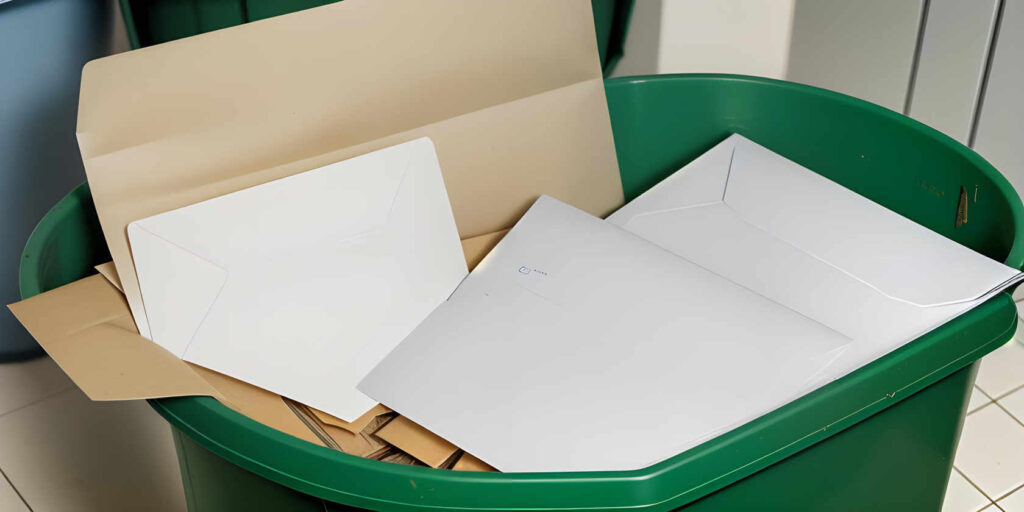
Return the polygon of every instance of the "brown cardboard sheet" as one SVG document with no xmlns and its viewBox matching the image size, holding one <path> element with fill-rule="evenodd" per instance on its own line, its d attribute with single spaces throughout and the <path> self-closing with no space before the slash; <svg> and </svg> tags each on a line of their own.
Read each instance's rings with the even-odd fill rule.
<svg viewBox="0 0 1024 512">
<path fill-rule="evenodd" d="M 385 425 L 375 434 L 380 438 L 405 452 L 429 466 L 436 468 L 440 467 L 458 451 L 457 447 L 403 416 L 399 416 Z"/>
<path fill-rule="evenodd" d="M 139 336 L 130 315 L 124 296 L 102 276 L 97 274 L 11 305 L 10 309 L 35 339 L 83 392 L 93 400 L 117 400 L 196 395 L 207 395 L 224 398 L 189 365 L 162 347 Z"/>
<path fill-rule="evenodd" d="M 540 194 L 547 194 L 602 217 L 623 202 L 589 0 L 482 2 L 475 0 L 350 0 L 92 61 L 83 70 L 77 133 L 98 215 L 131 310 L 144 319 L 144 309 L 125 231 L 130 222 L 419 137 L 429 136 L 435 145 L 461 237 L 465 238 L 509 228 Z"/>
<path fill-rule="evenodd" d="M 123 287 L 113 262 L 109 262 L 95 266 L 95 269 L 113 285 L 119 292 L 123 293 Z"/>
<path fill-rule="evenodd" d="M 378 404 L 351 423 L 329 414 L 313 408 L 309 408 L 310 412 L 316 417 L 318 421 L 324 424 L 342 429 L 354 434 L 360 433 L 377 418 L 382 415 L 392 412 L 390 409 L 380 404 Z"/>
<path fill-rule="evenodd" d="M 451 469 L 458 471 L 469 471 L 492 472 L 498 471 L 496 469 L 472 455 L 468 453 L 463 453 Z"/>
<path fill-rule="evenodd" d="M 497 244 L 509 230 L 506 229 L 463 240 L 462 245 L 468 268 L 471 272 Z"/>
<path fill-rule="evenodd" d="M 122 295 L 104 275 L 94 275 L 10 306 L 11 310 L 52 358 L 91 400 L 116 400 L 198 395 L 212 396 L 238 412 L 279 431 L 319 444 L 318 440 L 277 395 L 229 377 L 183 361 L 161 347 L 139 336 Z"/>
<path fill-rule="evenodd" d="M 9 306 L 14 314 L 71 379 L 93 400 L 122 400 L 197 395 L 213 396 L 238 412 L 275 429 L 318 444 L 323 444 L 282 399 L 279 395 L 181 360 L 163 348 L 140 336 L 133 322 L 123 294 L 115 286 L 120 280 L 111 262 L 95 267 L 102 272 Z M 377 416 L 389 411 L 385 406 L 379 405 L 351 424 L 318 411 L 310 410 L 325 425 L 343 432 L 354 433 L 362 431 Z M 470 267 L 485 256 L 503 235 L 504 231 L 463 240 L 464 253 Z"/>
</svg>

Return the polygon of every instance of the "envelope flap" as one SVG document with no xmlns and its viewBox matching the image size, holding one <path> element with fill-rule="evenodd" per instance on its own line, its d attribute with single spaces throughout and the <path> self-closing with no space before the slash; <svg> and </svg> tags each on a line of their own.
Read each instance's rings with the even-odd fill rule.
<svg viewBox="0 0 1024 512">
<path fill-rule="evenodd" d="M 725 195 L 725 203 L 750 223 L 808 254 L 827 263 L 894 299 L 920 306 L 937 306 L 979 299 L 1018 277 L 1019 272 L 948 239 L 738 135 L 734 135 L 735 151 Z"/>
<path fill-rule="evenodd" d="M 128 227 L 135 267 L 140 279 L 143 302 L 147 307 L 145 313 L 151 330 L 152 340 L 179 357 L 183 357 L 196 331 L 210 310 L 227 279 L 228 274 L 226 270 L 144 228 L 141 223 L 132 223 Z"/>
<path fill-rule="evenodd" d="M 687 165 L 682 172 L 676 172 L 647 191 L 643 195 L 643 201 L 631 201 L 606 219 L 611 222 L 625 227 L 640 221 L 644 218 L 673 211 L 719 203 L 723 201 L 731 167 L 736 139 L 728 138 Z"/>
<path fill-rule="evenodd" d="M 411 167 L 438 166 L 430 139 L 420 138 L 409 142 L 231 193 L 140 220 L 129 225 L 129 234 L 147 232 L 221 266 L 229 267 L 237 261 L 250 261 L 254 254 L 267 255 L 272 252 L 294 252 L 311 243 L 321 247 L 325 238 L 337 244 L 371 233 L 387 223 Z"/>
</svg>

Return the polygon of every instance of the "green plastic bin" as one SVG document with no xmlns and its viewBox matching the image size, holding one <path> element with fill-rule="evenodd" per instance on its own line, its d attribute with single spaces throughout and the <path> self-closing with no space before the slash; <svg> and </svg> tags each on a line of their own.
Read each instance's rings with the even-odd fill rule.
<svg viewBox="0 0 1024 512">
<path fill-rule="evenodd" d="M 333 3 L 339 0 L 119 0 L 129 39 L 133 49 L 148 46 L 254 21 Z M 609 76 L 615 65 L 622 56 L 634 0 L 591 0 L 600 59 L 605 76 Z"/>
<path fill-rule="evenodd" d="M 694 511 L 763 510 L 939 510 L 979 358 L 1008 341 L 1016 330 L 1017 312 L 1009 293 L 1002 293 L 964 315 L 855 372 L 750 423 L 647 469 L 624 472 L 521 474 L 467 473 L 382 463 L 343 454 L 277 432 L 233 411 L 208 396 L 151 400 L 150 404 L 172 425 L 189 506 L 192 511 L 259 510 L 348 510 L 350 506 L 378 510 L 669 510 L 683 508 Z M 1018 269 L 1024 262 L 1021 201 L 1006 180 L 980 156 L 933 129 L 883 108 L 833 92 L 780 81 L 725 75 L 672 75 L 607 80 L 606 89 L 624 187 L 629 200 L 735 131 L 948 237 Z M 91 273 L 91 266 L 106 257 L 87 189 L 83 185 L 54 207 L 29 239 L 21 267 L 22 291 L 28 296 Z M 970 206 L 969 223 L 954 227 L 961 186 L 979 192 Z"/>
</svg>

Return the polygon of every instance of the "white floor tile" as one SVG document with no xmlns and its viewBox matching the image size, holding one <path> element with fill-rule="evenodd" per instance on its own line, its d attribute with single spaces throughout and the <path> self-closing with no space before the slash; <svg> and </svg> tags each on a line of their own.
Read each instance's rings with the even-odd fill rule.
<svg viewBox="0 0 1024 512">
<path fill-rule="evenodd" d="M 0 364 L 0 416 L 14 410 L 65 390 L 70 389 L 73 385 L 56 364 L 48 357 L 42 357 L 32 360 L 15 363 L 6 363 Z M 6 310 L 0 314 L 7 314 Z"/>
<path fill-rule="evenodd" d="M 991 502 L 958 472 L 954 470 L 951 474 L 942 509 L 942 512 L 977 512 Z"/>
<path fill-rule="evenodd" d="M 1 474 L 0 476 L 0 511 L 9 512 L 30 512 L 13 488 Z"/>
<path fill-rule="evenodd" d="M 974 412 L 981 407 L 990 403 L 991 403 L 991 399 L 983 393 L 980 389 L 975 386 L 972 390 L 968 407 L 968 413 Z"/>
<path fill-rule="evenodd" d="M 76 388 L 0 417 L 0 466 L 34 512 L 77 510 L 115 511 L 122 510 L 183 511 L 185 507 L 182 486 L 169 426 L 143 401 L 119 402 L 92 402 Z"/>
<path fill-rule="evenodd" d="M 998 499 L 1024 483 L 1024 427 L 999 407 L 989 405 L 966 417 L 960 442 L 957 451 L 954 464 L 965 476 L 991 498 Z"/>
<path fill-rule="evenodd" d="M 986 507 L 979 512 L 1000 512 L 1000 509 L 994 504 L 993 504 Z"/>
<path fill-rule="evenodd" d="M 1024 512 L 1024 489 L 1019 489 L 1010 495 L 998 501 L 998 504 L 1001 509 L 1006 512 Z"/>
<path fill-rule="evenodd" d="M 1024 344 L 1019 343 L 1016 338 L 983 358 L 981 364 L 976 381 L 976 385 L 991 397 L 996 398 L 1024 384 Z"/>
<path fill-rule="evenodd" d="M 1020 389 L 1006 396 L 999 400 L 999 403 L 1015 417 L 1022 422 L 1024 422 L 1024 389 Z M 1020 368 L 1022 372 L 1024 372 L 1024 368 Z"/>
</svg>

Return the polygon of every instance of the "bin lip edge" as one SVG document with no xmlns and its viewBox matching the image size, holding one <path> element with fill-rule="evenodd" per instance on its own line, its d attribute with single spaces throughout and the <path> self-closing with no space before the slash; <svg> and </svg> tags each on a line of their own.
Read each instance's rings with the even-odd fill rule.
<svg viewBox="0 0 1024 512">
<path fill-rule="evenodd" d="M 872 113 L 877 114 L 913 130 L 921 132 L 943 146 L 955 152 L 975 166 L 991 180 L 1007 200 L 1013 223 L 1013 242 L 1003 263 L 1018 270 L 1024 269 L 1024 202 L 1005 176 L 981 155 L 965 145 L 936 129 L 900 113 L 868 101 L 827 89 L 785 80 L 738 74 L 714 73 L 678 73 L 672 74 L 625 76 L 605 79 L 605 88 L 617 88 L 630 84 L 654 82 L 691 81 L 718 81 L 755 83 L 814 94 L 824 98 L 840 101 L 852 107 L 864 109 Z"/>
</svg>

